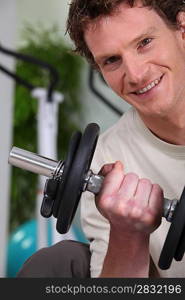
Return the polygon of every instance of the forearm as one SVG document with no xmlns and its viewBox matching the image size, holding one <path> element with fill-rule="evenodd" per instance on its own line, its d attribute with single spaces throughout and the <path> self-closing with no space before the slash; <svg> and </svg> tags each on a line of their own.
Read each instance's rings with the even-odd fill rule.
<svg viewBox="0 0 185 300">
<path fill-rule="evenodd" d="M 110 227 L 110 233 L 108 247 L 102 270 L 100 277 L 121 277 L 125 278 L 130 277 L 145 277 L 145 278 L 149 277 L 149 267 L 150 263 L 149 246 L 149 238 L 151 233 L 159 226 L 161 222 L 163 202 L 163 192 L 159 185 L 155 184 L 152 184 L 150 180 L 144 178 L 139 179 L 138 175 L 132 173 L 124 174 L 122 162 L 117 162 L 111 165 L 106 165 L 102 168 L 101 173 L 105 178 L 100 192 L 96 198 L 96 205 L 102 215 L 109 221 Z"/>
<path fill-rule="evenodd" d="M 150 255 L 149 254 L 149 236 L 138 233 L 133 235 L 132 237 L 124 235 L 120 236 L 116 233 L 112 231 L 110 231 L 109 245 L 107 251 L 102 270 L 100 277 L 116 277 L 127 278 L 131 277 L 140 278 L 148 278 L 149 276 Z"/>
</svg>

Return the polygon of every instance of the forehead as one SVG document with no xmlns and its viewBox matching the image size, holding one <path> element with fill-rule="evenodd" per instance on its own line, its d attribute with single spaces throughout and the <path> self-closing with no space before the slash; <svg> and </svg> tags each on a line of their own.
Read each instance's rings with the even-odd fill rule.
<svg viewBox="0 0 185 300">
<path fill-rule="evenodd" d="M 99 51 L 105 50 L 111 47 L 113 47 L 119 44 L 119 41 L 125 47 L 131 42 L 142 34 L 147 33 L 147 30 L 151 31 L 151 28 L 158 30 L 161 28 L 167 28 L 167 25 L 154 9 L 140 5 L 132 7 L 125 3 L 122 3 L 118 8 L 111 16 L 104 16 L 96 20 L 88 25 L 84 35 L 87 44 L 89 48 L 93 55 L 97 55 Z"/>
</svg>

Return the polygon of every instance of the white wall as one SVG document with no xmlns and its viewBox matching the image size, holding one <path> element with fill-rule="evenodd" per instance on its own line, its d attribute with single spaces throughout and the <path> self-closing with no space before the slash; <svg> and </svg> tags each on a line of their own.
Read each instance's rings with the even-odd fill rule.
<svg viewBox="0 0 185 300">
<path fill-rule="evenodd" d="M 12 127 L 12 103 L 13 83 L 11 79 L 10 79 L 0 71 L 0 196 L 0 202 L 1 207 L 0 212 L 0 277 L 2 277 L 5 275 L 6 255 L 4 248 L 7 242 L 8 223 L 9 211 L 8 213 L 9 205 L 9 184 L 10 168 L 8 164 L 8 156 L 11 143 Z M 16 2 L 11 0 L 1 0 L 0 7 L 0 42 L 2 46 L 10 48 L 14 48 L 14 42 L 16 18 Z M 0 53 L 0 64 L 13 71 L 13 67 L 14 63 L 13 60 L 4 55 Z"/>
<path fill-rule="evenodd" d="M 65 35 L 65 25 L 67 16 L 69 0 L 31 0 L 33 1 L 27 0 L 17 0 L 17 42 L 21 42 L 21 36 L 22 30 L 26 22 L 27 23 L 35 25 L 33 26 L 39 25 L 39 23 L 43 24 L 45 26 L 51 27 L 52 24 L 56 24 L 57 23 L 61 32 L 61 35 L 63 35 L 65 39 L 69 41 L 69 40 Z"/>
</svg>

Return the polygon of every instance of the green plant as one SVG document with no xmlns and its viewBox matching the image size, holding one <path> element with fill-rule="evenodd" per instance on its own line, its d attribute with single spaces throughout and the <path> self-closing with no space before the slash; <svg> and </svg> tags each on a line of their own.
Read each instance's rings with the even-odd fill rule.
<svg viewBox="0 0 185 300">
<path fill-rule="evenodd" d="M 67 150 L 69 140 L 73 131 L 79 129 L 79 121 L 82 117 L 82 111 L 79 97 L 80 93 L 81 72 L 83 64 L 81 58 L 73 54 L 70 48 L 61 37 L 56 25 L 49 29 L 45 29 L 39 25 L 36 30 L 27 24 L 23 33 L 23 39 L 25 46 L 18 49 L 19 52 L 31 55 L 52 65 L 56 68 L 60 76 L 60 80 L 56 89 L 64 94 L 64 102 L 60 105 L 59 112 L 58 135 L 58 158 L 63 159 Z M 13 145 L 33 152 L 37 152 L 37 122 L 36 118 L 37 112 L 37 101 L 31 97 L 30 92 L 23 86 L 16 84 L 15 89 L 14 117 L 13 136 Z M 12 168 L 11 191 L 10 226 L 10 231 L 14 230 L 18 225 L 31 218 L 35 215 L 35 208 L 37 184 L 38 176 L 18 168 Z M 16 74 L 32 83 L 36 86 L 43 87 L 47 87 L 49 78 L 47 72 L 35 65 L 21 61 L 17 61 L 16 66 Z"/>
</svg>

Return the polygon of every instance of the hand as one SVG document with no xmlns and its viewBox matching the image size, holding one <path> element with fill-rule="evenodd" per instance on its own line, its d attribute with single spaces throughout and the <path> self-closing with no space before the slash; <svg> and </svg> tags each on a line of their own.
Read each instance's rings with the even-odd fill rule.
<svg viewBox="0 0 185 300">
<path fill-rule="evenodd" d="M 141 232 L 149 234 L 155 230 L 160 225 L 161 221 L 163 206 L 163 192 L 158 184 L 152 184 L 150 180 L 146 179 L 140 179 L 136 174 L 132 173 L 124 174 L 122 163 L 118 161 L 114 164 L 108 164 L 103 166 L 100 172 L 105 178 L 100 191 L 96 198 L 96 204 L 98 209 L 103 216 L 108 219 L 112 228 L 119 232 Z"/>
</svg>

